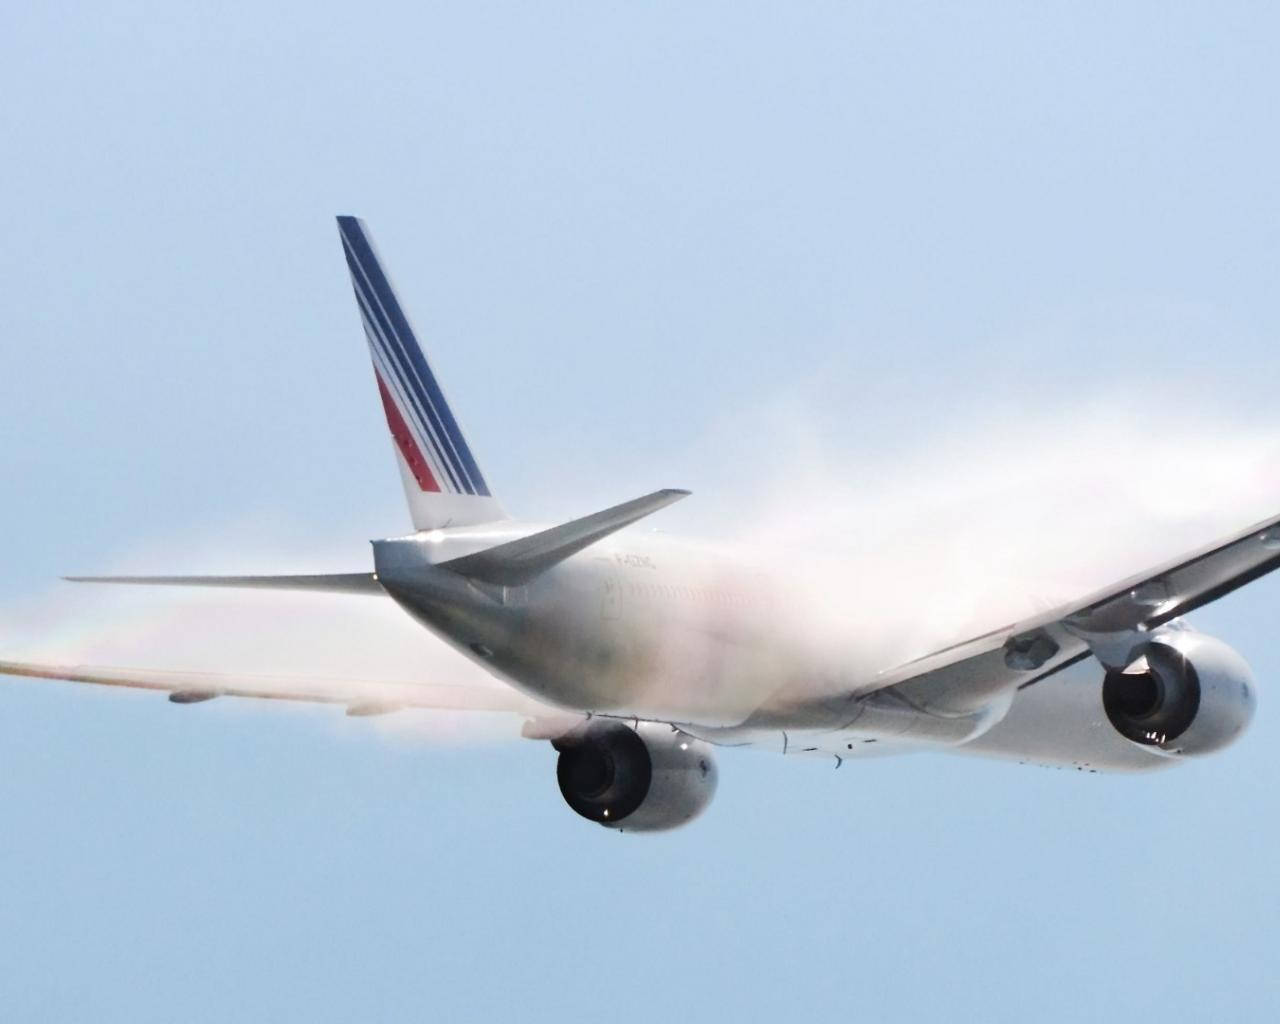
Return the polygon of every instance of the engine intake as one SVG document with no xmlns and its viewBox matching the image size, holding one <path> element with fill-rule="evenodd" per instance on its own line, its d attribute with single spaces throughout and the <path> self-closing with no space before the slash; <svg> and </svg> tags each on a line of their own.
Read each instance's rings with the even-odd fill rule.
<svg viewBox="0 0 1280 1024">
<path fill-rule="evenodd" d="M 1251 721 L 1256 704 L 1254 681 L 1247 663 L 1229 646 L 1211 637 L 1188 631 L 1172 631 L 1159 635 L 1143 647 L 1137 659 L 1122 670 L 1109 670 L 1103 684 L 1103 707 L 1111 724 L 1126 738 L 1166 756 L 1197 755 L 1221 749 L 1237 738 Z"/>
<path fill-rule="evenodd" d="M 675 828 L 692 820 L 704 810 L 715 793 L 718 775 L 708 744 L 669 727 L 654 723 L 640 723 L 637 729 L 618 721 L 595 721 L 557 741 L 557 778 L 562 795 L 575 812 L 606 827 L 630 831 L 657 831 Z"/>
</svg>

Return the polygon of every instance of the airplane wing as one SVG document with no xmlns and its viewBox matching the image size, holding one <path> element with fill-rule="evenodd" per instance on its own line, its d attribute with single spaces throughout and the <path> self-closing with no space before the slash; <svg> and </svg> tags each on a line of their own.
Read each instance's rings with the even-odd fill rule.
<svg viewBox="0 0 1280 1024">
<path fill-rule="evenodd" d="M 579 718 L 535 701 L 510 688 L 335 679 L 321 679 L 87 666 L 40 664 L 0 660 L 0 675 L 95 684 L 167 692 L 172 703 L 183 704 L 197 703 L 224 696 L 345 705 L 347 715 L 360 716 L 380 714 L 409 709 L 456 710 L 510 712 L 537 719 Z"/>
<path fill-rule="evenodd" d="M 1224 539 L 1050 611 L 934 651 L 881 675 L 875 691 L 891 690 L 919 709 L 943 716 L 970 714 L 1013 686 L 1025 687 L 1092 655 L 1111 668 L 1128 664 L 1145 634 L 1199 608 L 1280 567 L 1280 515 Z"/>
</svg>

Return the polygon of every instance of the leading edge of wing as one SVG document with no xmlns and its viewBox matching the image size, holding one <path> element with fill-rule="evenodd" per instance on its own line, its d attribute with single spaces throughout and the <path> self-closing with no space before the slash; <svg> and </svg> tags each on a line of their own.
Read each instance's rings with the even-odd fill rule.
<svg viewBox="0 0 1280 1024">
<path fill-rule="evenodd" d="M 213 576 L 191 575 L 131 576 L 66 576 L 65 581 L 79 583 L 270 589 L 387 596 L 378 581 L 376 574 L 367 572 L 343 574 Z"/>
</svg>

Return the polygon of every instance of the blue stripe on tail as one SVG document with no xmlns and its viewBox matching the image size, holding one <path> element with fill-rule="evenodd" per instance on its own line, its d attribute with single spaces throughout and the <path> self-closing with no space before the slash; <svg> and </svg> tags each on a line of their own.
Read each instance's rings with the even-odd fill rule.
<svg viewBox="0 0 1280 1024">
<path fill-rule="evenodd" d="M 377 256 L 363 223 L 355 217 L 339 216 L 338 222 L 358 302 L 370 328 L 371 342 L 376 344 L 386 364 L 396 375 L 400 389 L 410 400 L 412 413 L 451 479 L 450 483 L 461 493 L 489 496 L 490 491 L 451 411 Z"/>
<path fill-rule="evenodd" d="M 445 432 L 434 411 L 423 404 L 421 386 L 410 386 L 413 375 L 408 368 L 408 360 L 402 344 L 391 339 L 389 326 L 379 306 L 370 294 L 357 266 L 352 264 L 353 281 L 357 300 L 369 340 L 376 356 L 375 362 L 386 367 L 392 375 L 394 390 L 408 406 L 404 409 L 407 418 L 414 424 L 415 432 L 430 449 L 446 476 L 443 482 L 447 489 L 456 493 L 472 493 L 467 482 L 462 478 L 455 459 L 446 453 Z"/>
</svg>

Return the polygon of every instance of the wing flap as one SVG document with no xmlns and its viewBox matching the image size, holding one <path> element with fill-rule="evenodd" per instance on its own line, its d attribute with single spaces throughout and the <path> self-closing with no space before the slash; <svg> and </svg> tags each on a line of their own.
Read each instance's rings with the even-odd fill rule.
<svg viewBox="0 0 1280 1024">
<path fill-rule="evenodd" d="M 1235 534 L 1050 611 L 931 652 L 880 676 L 876 690 L 891 688 L 915 707 L 938 714 L 966 714 L 1014 687 L 1025 687 L 1092 654 L 1113 668 L 1126 664 L 1145 634 L 1199 608 L 1280 567 L 1280 516 L 1275 516 Z"/>
<path fill-rule="evenodd" d="M 1092 632 L 1113 632 L 1118 630 L 1140 628 L 1151 629 L 1191 612 L 1280 567 L 1280 515 L 1256 524 L 1230 537 L 1101 591 L 1085 599 L 1066 616 L 1076 628 Z"/>
</svg>

